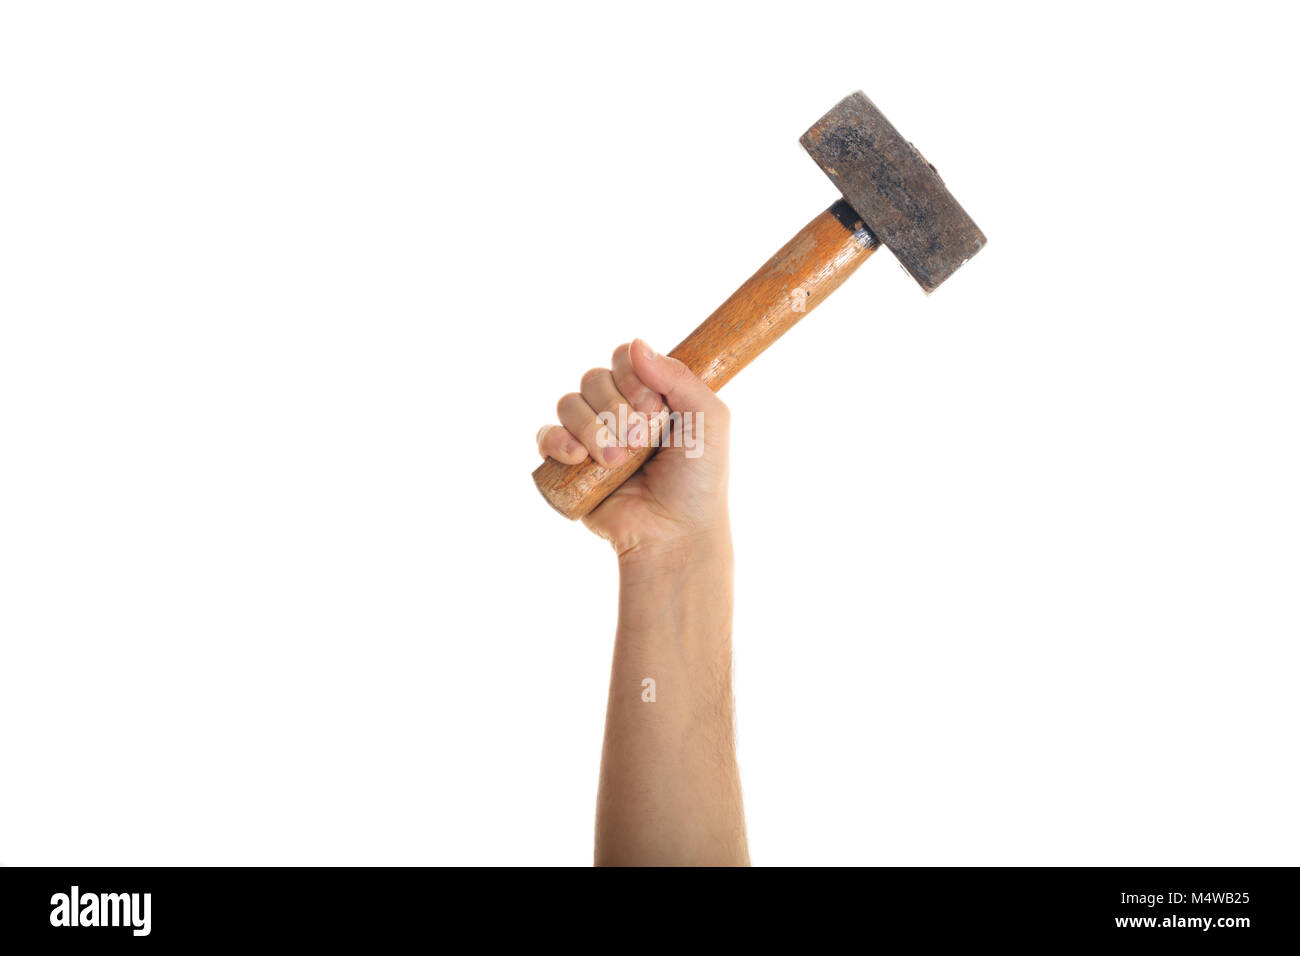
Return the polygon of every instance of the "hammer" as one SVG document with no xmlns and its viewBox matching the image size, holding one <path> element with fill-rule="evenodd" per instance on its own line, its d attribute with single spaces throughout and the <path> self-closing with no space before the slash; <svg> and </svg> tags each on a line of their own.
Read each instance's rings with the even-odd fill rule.
<svg viewBox="0 0 1300 956">
<path fill-rule="evenodd" d="M 842 99 L 799 139 L 802 145 L 844 196 L 811 221 L 670 353 L 716 391 L 836 289 L 884 243 L 928 295 L 985 245 L 986 237 L 948 191 L 934 167 L 893 126 L 861 91 Z M 652 447 L 630 448 L 621 465 L 606 469 L 592 459 L 570 466 L 549 458 L 532 474 L 539 491 L 556 510 L 570 519 L 583 518 L 640 468 L 656 450 Z"/>
</svg>

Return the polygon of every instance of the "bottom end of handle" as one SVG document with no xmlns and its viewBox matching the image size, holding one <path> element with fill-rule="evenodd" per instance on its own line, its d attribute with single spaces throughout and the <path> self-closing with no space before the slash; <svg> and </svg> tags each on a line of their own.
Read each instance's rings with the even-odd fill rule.
<svg viewBox="0 0 1300 956">
<path fill-rule="evenodd" d="M 641 467 L 654 453 L 655 449 L 647 447 L 629 450 L 623 462 L 612 468 L 601 467 L 589 459 L 580 465 L 566 465 L 549 458 L 533 472 L 533 479 L 540 493 L 555 510 L 571 520 L 577 520 L 591 513 Z"/>
<path fill-rule="evenodd" d="M 594 506 L 586 503 L 580 494 L 576 494 L 572 481 L 564 481 L 565 474 L 571 472 L 572 468 L 549 458 L 532 473 L 535 485 L 546 502 L 557 512 L 569 520 L 575 521 L 585 516 Z"/>
</svg>

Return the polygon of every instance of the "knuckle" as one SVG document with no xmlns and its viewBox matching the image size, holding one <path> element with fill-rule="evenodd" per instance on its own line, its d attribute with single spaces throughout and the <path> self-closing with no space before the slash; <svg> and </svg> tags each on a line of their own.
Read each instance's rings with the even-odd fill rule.
<svg viewBox="0 0 1300 956">
<path fill-rule="evenodd" d="M 581 381 L 581 386 L 584 392 L 593 387 L 602 383 L 610 374 L 609 369 L 597 368 L 592 368 L 583 375 Z"/>
<path fill-rule="evenodd" d="M 619 391 L 624 395 L 630 398 L 645 388 L 638 378 L 628 369 L 616 367 L 613 371 L 614 382 Z"/>
<path fill-rule="evenodd" d="M 582 404 L 585 404 L 584 400 L 580 394 L 576 393 L 567 393 L 558 400 L 556 407 L 557 414 L 563 419 L 567 417 L 572 417 L 576 412 L 580 411 Z"/>
</svg>

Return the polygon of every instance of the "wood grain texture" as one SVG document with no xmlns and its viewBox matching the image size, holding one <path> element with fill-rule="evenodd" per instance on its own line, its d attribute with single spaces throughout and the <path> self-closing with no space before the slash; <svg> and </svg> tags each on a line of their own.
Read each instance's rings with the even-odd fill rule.
<svg viewBox="0 0 1300 956">
<path fill-rule="evenodd" d="M 669 354 L 680 360 L 716 392 L 721 387 L 831 293 L 878 248 L 878 242 L 844 202 L 838 202 L 809 223 Z M 548 458 L 532 475 L 543 497 L 560 513 L 575 521 L 589 513 L 645 463 L 656 449 L 634 449 L 622 465 L 610 470 L 589 460 L 573 467 Z"/>
</svg>

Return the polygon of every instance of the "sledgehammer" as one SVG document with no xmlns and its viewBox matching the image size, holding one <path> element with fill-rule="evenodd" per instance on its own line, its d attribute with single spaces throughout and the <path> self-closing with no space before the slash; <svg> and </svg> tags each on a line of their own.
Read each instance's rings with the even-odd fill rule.
<svg viewBox="0 0 1300 956">
<path fill-rule="evenodd" d="M 952 196 L 930 163 L 898 132 L 863 93 L 857 92 L 842 100 L 803 135 L 800 142 L 844 196 L 807 225 L 670 353 L 716 391 L 844 282 L 883 242 L 928 295 L 985 245 L 986 237 Z M 591 460 L 568 466 L 549 458 L 532 474 L 538 489 L 555 509 L 572 520 L 586 516 L 645 463 L 655 451 L 654 447 L 630 448 L 622 464 L 608 469 Z"/>
</svg>

